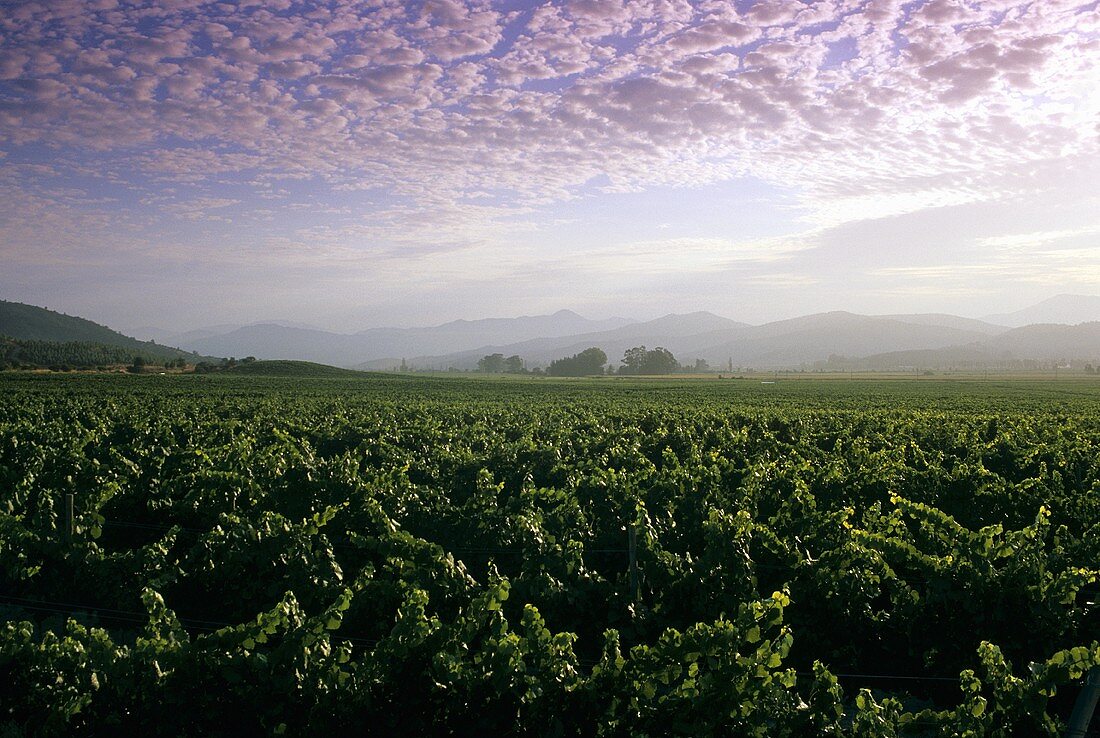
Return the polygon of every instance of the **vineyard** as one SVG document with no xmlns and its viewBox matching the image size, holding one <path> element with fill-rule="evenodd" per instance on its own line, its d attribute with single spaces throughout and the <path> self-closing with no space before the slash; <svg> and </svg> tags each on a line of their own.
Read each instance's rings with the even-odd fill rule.
<svg viewBox="0 0 1100 738">
<path fill-rule="evenodd" d="M 129 376 L 38 376 L 0 375 L 0 736 L 51 735 L 860 736 L 1060 736 L 1088 670 L 1100 664 L 1100 385 L 1082 381 L 988 382 L 511 380 L 385 377 Z"/>
</svg>

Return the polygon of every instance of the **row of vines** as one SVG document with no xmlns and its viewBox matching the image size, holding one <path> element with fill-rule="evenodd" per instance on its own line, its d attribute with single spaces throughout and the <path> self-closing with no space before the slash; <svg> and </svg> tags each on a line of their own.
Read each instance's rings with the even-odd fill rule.
<svg viewBox="0 0 1100 738">
<path fill-rule="evenodd" d="M 455 735 L 1058 736 L 1086 671 L 1100 662 L 1100 394 L 1025 403 L 1011 389 L 986 395 L 908 393 L 904 384 L 862 388 L 845 397 L 701 383 L 674 387 L 421 380 L 306 381 L 191 377 L 5 378 L 0 395 L 0 735 Z"/>
</svg>

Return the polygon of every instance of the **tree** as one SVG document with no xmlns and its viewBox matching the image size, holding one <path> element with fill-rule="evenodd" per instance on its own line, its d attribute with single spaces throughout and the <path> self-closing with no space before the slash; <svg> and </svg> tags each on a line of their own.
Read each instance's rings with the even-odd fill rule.
<svg viewBox="0 0 1100 738">
<path fill-rule="evenodd" d="M 146 365 L 145 358 L 139 355 L 134 357 L 131 365 L 128 370 L 132 373 L 141 373 L 144 369 Z"/>
<path fill-rule="evenodd" d="M 658 347 L 652 350 L 646 350 L 645 346 L 639 346 L 627 350 L 624 355 L 622 365 L 619 370 L 620 374 L 647 374 L 647 375 L 672 373 L 679 369 L 679 364 L 672 353 L 663 347 Z"/>
<path fill-rule="evenodd" d="M 552 361 L 546 372 L 552 376 L 584 376 L 602 374 L 602 367 L 607 361 L 607 357 L 604 351 L 596 347 L 591 347 L 575 355 Z"/>
<path fill-rule="evenodd" d="M 478 371 L 488 373 L 501 373 L 505 371 L 505 362 L 503 354 L 499 353 L 483 356 L 478 362 Z"/>
<path fill-rule="evenodd" d="M 622 365 L 619 370 L 620 374 L 641 374 L 646 362 L 646 347 L 643 345 L 626 350 L 624 354 Z"/>
<path fill-rule="evenodd" d="M 662 347 L 658 347 L 646 353 L 645 374 L 667 374 L 677 371 L 680 367 L 679 363 L 671 352 Z"/>
<path fill-rule="evenodd" d="M 708 362 L 704 359 L 698 357 L 695 362 L 694 371 L 697 373 L 701 373 L 708 372 L 710 369 Z"/>
<path fill-rule="evenodd" d="M 522 373 L 524 370 L 524 364 L 522 358 L 517 355 L 513 355 L 504 360 L 504 371 L 507 373 Z"/>
</svg>

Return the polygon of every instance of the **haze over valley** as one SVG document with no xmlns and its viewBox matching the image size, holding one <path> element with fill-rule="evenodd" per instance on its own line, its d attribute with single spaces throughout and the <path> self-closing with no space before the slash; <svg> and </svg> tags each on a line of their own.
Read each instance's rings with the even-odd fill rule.
<svg viewBox="0 0 1100 738">
<path fill-rule="evenodd" d="M 370 328 L 347 335 L 296 324 L 269 322 L 240 326 L 226 324 L 177 333 L 149 328 L 132 331 L 134 338 L 89 321 L 18 303 L 0 302 L 0 337 L 49 342 L 93 342 L 171 359 L 218 361 L 218 357 L 297 360 L 363 370 L 483 370 L 486 356 L 514 357 L 524 370 L 544 369 L 554 361 L 597 347 L 614 369 L 628 350 L 641 346 L 668 349 L 684 368 L 705 367 L 715 371 L 769 370 L 890 371 L 947 370 L 1013 370 L 1100 365 L 1100 297 L 1060 295 L 1008 315 L 977 319 L 939 313 L 872 315 L 835 311 L 753 325 L 703 311 L 669 315 L 646 321 L 620 317 L 589 319 L 567 309 L 546 315 L 454 321 L 429 328 Z"/>
<path fill-rule="evenodd" d="M 182 348 L 210 355 L 301 359 L 361 369 L 394 369 L 403 363 L 422 369 L 474 369 L 485 354 L 519 355 L 530 367 L 546 367 L 552 360 L 598 346 L 615 363 L 627 349 L 641 345 L 666 347 L 684 364 L 703 358 L 711 367 L 798 368 L 820 367 L 872 369 L 978 367 L 1020 368 L 1025 362 L 1096 361 L 1100 353 L 1100 315 L 1100 297 L 1062 295 L 1003 317 L 1001 323 L 942 314 L 883 315 L 872 316 L 836 311 L 753 325 L 703 311 L 668 315 L 647 322 L 622 318 L 589 320 L 568 309 L 542 316 L 452 322 L 429 328 L 375 328 L 347 335 L 268 322 L 180 343 Z"/>
</svg>

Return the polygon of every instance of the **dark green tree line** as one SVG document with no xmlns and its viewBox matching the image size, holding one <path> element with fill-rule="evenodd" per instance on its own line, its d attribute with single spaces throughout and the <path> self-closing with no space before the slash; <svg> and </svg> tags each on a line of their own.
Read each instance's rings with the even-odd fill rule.
<svg viewBox="0 0 1100 738">
<path fill-rule="evenodd" d="M 599 348 L 591 347 L 575 355 L 552 361 L 547 370 L 551 376 L 587 376 L 603 373 L 603 367 L 607 361 L 606 353 Z"/>
</svg>

